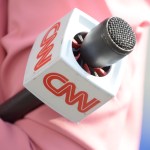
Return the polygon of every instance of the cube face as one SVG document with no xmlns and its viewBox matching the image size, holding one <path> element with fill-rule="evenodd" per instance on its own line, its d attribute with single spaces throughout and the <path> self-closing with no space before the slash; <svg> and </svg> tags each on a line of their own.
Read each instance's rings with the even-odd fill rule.
<svg viewBox="0 0 150 150">
<path fill-rule="evenodd" d="M 33 80 L 26 84 L 26 88 L 30 91 L 51 108 L 66 118 L 72 121 L 77 122 L 81 120 L 91 113 L 96 109 L 100 107 L 105 101 L 102 101 L 96 97 L 99 93 L 99 91 L 94 89 L 92 84 L 89 84 L 91 83 L 85 81 L 85 79 L 80 76 L 73 70 L 61 60 L 60 60 L 51 67 L 46 70 Z M 94 90 L 93 94 L 92 95 L 90 89 Z"/>
<path fill-rule="evenodd" d="M 124 60 L 121 61 L 112 66 L 110 73 L 104 77 L 96 77 L 89 74 L 82 69 L 76 61 L 72 51 L 72 40 L 75 35 L 80 32 L 84 31 L 88 32 L 99 23 L 89 16 L 77 9 L 74 10 L 42 33 L 38 37 L 33 46 L 28 62 L 25 74 L 24 81 L 24 86 L 32 93 L 51 108 L 66 118 L 72 121 L 77 122 L 83 119 L 104 104 L 114 96 L 118 90 L 123 72 L 123 65 Z"/>
<path fill-rule="evenodd" d="M 29 57 L 28 61 L 24 78 L 24 83 L 36 77 L 37 76 L 47 68 L 54 64 L 60 56 L 61 52 L 60 53 L 61 49 L 62 39 L 63 39 L 68 22 L 70 19 L 71 13 L 70 13 L 60 20 L 59 20 L 55 23 L 40 34 L 39 35 L 35 41 L 31 51 Z"/>
</svg>

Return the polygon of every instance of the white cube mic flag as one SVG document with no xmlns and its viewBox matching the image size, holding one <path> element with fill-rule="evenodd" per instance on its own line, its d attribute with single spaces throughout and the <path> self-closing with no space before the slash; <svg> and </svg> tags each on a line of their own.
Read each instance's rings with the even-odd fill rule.
<svg viewBox="0 0 150 150">
<path fill-rule="evenodd" d="M 135 35 L 130 26 L 125 21 L 120 18 L 116 17 L 109 18 L 100 23 L 80 10 L 74 8 L 74 10 L 48 28 L 39 35 L 36 40 L 31 51 L 27 65 L 24 80 L 24 86 L 34 95 L 40 100 L 54 110 L 66 118 L 72 121 L 77 122 L 83 119 L 115 96 L 121 83 L 121 81 L 124 69 L 124 65 L 127 60 L 123 58 L 132 51 L 136 41 L 135 39 Z"/>
</svg>

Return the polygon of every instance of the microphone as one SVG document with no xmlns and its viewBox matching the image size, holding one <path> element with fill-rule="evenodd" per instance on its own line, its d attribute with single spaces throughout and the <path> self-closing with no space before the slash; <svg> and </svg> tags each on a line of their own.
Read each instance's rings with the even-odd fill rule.
<svg viewBox="0 0 150 150">
<path fill-rule="evenodd" d="M 22 116 L 45 103 L 47 105 L 52 109 L 67 119 L 74 122 L 78 122 L 85 118 L 97 109 L 102 106 L 116 95 L 121 82 L 127 60 L 125 56 L 132 52 L 136 42 L 136 38 L 132 29 L 128 23 L 122 19 L 117 17 L 112 17 L 107 19 L 100 23 L 90 16 L 76 8 L 75 9 L 59 20 L 40 34 L 35 41 L 28 60 L 23 83 L 24 87 L 29 91 L 28 94 L 24 94 L 29 96 L 30 91 L 34 96 L 33 100 L 41 101 L 35 104 L 32 100 L 30 105 L 24 105 L 25 107 L 20 107 L 25 113 L 20 115 Z M 23 99 L 20 97 L 19 103 L 27 98 L 25 95 Z M 15 102 L 17 96 L 12 98 Z M 9 106 L 9 110 L 14 108 L 7 104 Z M 15 121 L 12 118 L 11 122 Z"/>
</svg>

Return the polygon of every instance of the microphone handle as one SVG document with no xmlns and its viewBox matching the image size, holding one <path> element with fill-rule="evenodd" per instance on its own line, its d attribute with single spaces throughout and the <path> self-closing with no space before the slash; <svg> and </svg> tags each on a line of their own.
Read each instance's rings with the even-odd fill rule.
<svg viewBox="0 0 150 150">
<path fill-rule="evenodd" d="M 0 118 L 4 120 L 5 121 L 12 123 L 13 123 L 18 120 L 23 118 L 26 114 L 32 111 L 37 108 L 43 104 L 40 100 L 30 93 L 28 90 L 24 89 L 18 93 L 7 101 L 0 105 Z"/>
</svg>

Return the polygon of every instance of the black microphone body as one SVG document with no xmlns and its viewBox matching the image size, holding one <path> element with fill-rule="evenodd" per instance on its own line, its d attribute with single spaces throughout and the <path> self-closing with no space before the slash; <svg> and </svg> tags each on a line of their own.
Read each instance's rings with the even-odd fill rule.
<svg viewBox="0 0 150 150">
<path fill-rule="evenodd" d="M 25 115 L 42 105 L 44 104 L 36 97 L 32 94 L 26 89 L 21 90 L 19 93 L 18 93 L 12 97 L 4 103 L 0 105 L 0 118 L 1 118 L 5 121 L 12 123 L 13 123 L 18 120 L 23 118 Z"/>
</svg>

